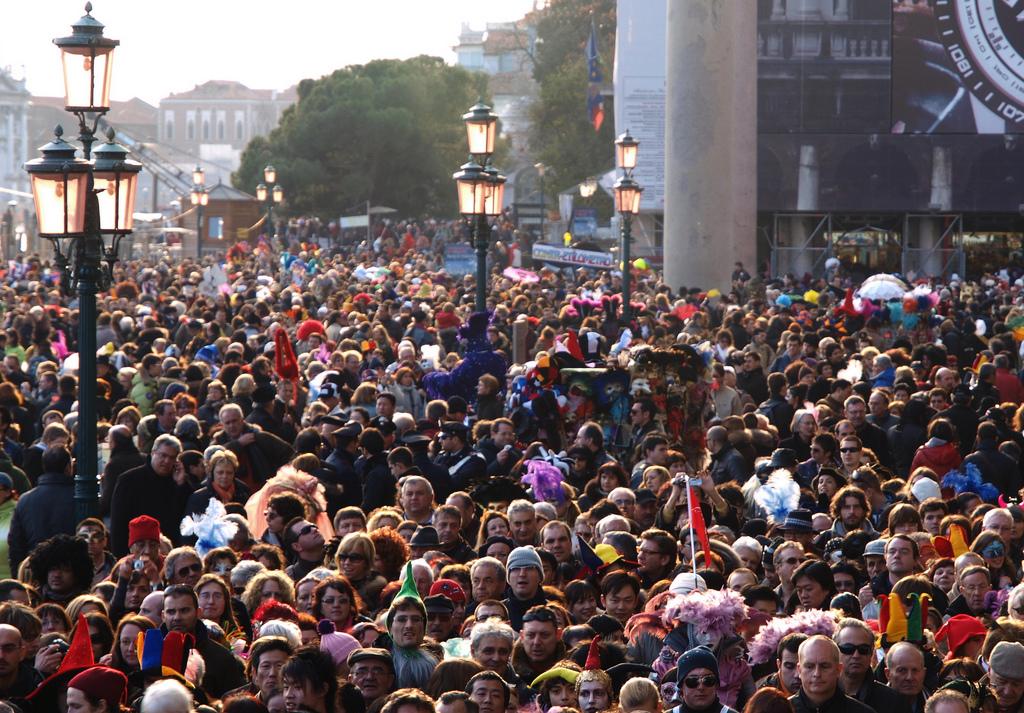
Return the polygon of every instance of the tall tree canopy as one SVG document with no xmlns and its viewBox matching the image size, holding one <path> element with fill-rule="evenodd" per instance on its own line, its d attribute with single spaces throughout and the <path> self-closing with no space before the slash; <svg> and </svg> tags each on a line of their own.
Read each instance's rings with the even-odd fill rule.
<svg viewBox="0 0 1024 713">
<path fill-rule="evenodd" d="M 243 152 L 239 169 L 233 176 L 234 184 L 251 192 L 262 179 L 264 165 L 275 165 L 289 212 L 334 217 L 370 202 L 395 208 L 405 215 L 450 215 L 456 211 L 455 189 L 450 175 L 466 160 L 465 131 L 460 116 L 486 92 L 486 76 L 447 65 L 438 57 L 421 56 L 406 60 L 381 60 L 341 69 L 318 80 L 303 80 L 298 87 L 299 101 L 283 113 L 279 126 L 268 136 L 253 139 Z"/>
<path fill-rule="evenodd" d="M 600 131 L 595 132 L 590 122 L 587 105 L 588 71 L 585 50 L 591 31 L 591 17 L 596 27 L 604 84 L 611 84 L 616 23 L 615 0 L 553 0 L 540 16 L 537 25 L 538 42 L 533 75 L 540 86 L 538 99 L 532 107 L 532 145 L 539 160 L 549 167 L 557 179 L 557 185 L 564 187 L 612 168 L 614 160 L 614 125 L 612 99 L 606 95 L 604 104 L 605 118 Z"/>
</svg>

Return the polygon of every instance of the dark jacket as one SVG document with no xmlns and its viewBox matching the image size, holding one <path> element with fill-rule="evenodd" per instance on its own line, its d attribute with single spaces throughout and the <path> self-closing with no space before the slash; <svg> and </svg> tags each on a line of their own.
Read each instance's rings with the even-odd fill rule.
<svg viewBox="0 0 1024 713">
<path fill-rule="evenodd" d="M 393 506 L 396 501 L 397 491 L 397 483 L 388 466 L 386 454 L 381 453 L 374 456 L 358 458 L 355 464 L 356 471 L 362 484 L 362 509 L 367 513 L 379 507 L 386 506 Z"/>
<path fill-rule="evenodd" d="M 190 514 L 202 514 L 206 509 L 211 499 L 218 497 L 212 485 L 212 477 L 207 477 L 200 488 L 189 496 L 186 507 L 186 512 Z M 234 482 L 234 496 L 231 501 L 244 506 L 251 494 L 247 486 L 241 481 L 236 478 Z M 225 501 L 225 505 L 230 504 Z"/>
<path fill-rule="evenodd" d="M 132 441 L 126 445 L 118 447 L 111 451 L 111 455 L 103 470 L 99 505 L 100 509 L 100 516 L 106 518 L 110 513 L 110 504 L 117 481 L 124 473 L 146 463 L 148 457 L 139 451 Z"/>
<path fill-rule="evenodd" d="M 171 476 L 160 476 L 152 468 L 148 461 L 143 465 L 127 472 L 117 481 L 111 503 L 111 545 L 114 556 L 121 557 L 128 553 L 128 522 L 136 517 L 145 514 L 155 518 L 160 522 L 161 533 L 169 537 L 175 547 L 181 545 L 180 524 L 185 514 L 187 501 L 191 492 L 187 485 L 178 485 Z"/>
<path fill-rule="evenodd" d="M 884 711 L 888 713 L 909 713 L 909 707 L 905 698 L 887 686 L 869 677 L 857 692 L 855 699 L 876 711 Z"/>
<path fill-rule="evenodd" d="M 978 442 L 977 449 L 965 458 L 965 463 L 972 463 L 978 467 L 984 480 L 997 486 L 1001 493 L 1017 493 L 1021 486 L 1018 466 L 1016 462 L 998 450 L 998 443 L 994 440 L 984 439 Z"/>
<path fill-rule="evenodd" d="M 232 439 L 223 431 L 219 431 L 213 439 L 214 443 L 225 447 L 236 455 L 239 461 L 238 478 L 258 488 L 268 479 L 274 475 L 278 469 L 290 461 L 294 453 L 292 446 L 274 435 L 247 424 L 242 433 L 253 433 L 256 441 L 244 447 L 237 439 Z"/>
<path fill-rule="evenodd" d="M 18 500 L 12 519 L 8 538 L 10 559 L 12 571 L 16 571 L 19 564 L 37 544 L 56 534 L 75 535 L 74 488 L 73 478 L 64 474 L 45 473 L 40 476 L 36 486 Z"/>
<path fill-rule="evenodd" d="M 712 456 L 712 465 L 710 473 L 713 480 L 716 485 L 732 482 L 743 484 L 751 474 L 745 460 L 740 452 L 730 444 L 726 444 L 720 451 Z"/>
<path fill-rule="evenodd" d="M 805 694 L 802 690 L 788 699 L 793 706 L 795 713 L 875 713 L 875 710 L 855 699 L 844 694 L 838 687 L 835 696 L 819 707 L 806 698 Z"/>
</svg>

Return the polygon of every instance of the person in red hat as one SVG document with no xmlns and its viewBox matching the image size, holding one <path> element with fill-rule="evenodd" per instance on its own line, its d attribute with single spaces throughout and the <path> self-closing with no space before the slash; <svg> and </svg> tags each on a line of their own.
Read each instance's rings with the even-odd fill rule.
<svg viewBox="0 0 1024 713">
<path fill-rule="evenodd" d="M 980 654 L 988 630 L 977 617 L 964 614 L 958 614 L 948 619 L 935 635 L 937 641 L 946 641 L 948 652 L 945 658 L 946 661 L 963 657 L 974 659 Z"/>
<path fill-rule="evenodd" d="M 67 713 L 115 713 L 121 710 L 121 706 L 124 702 L 127 685 L 127 677 L 120 671 L 104 666 L 97 666 L 87 669 L 73 677 L 68 685 L 67 696 Z"/>
</svg>

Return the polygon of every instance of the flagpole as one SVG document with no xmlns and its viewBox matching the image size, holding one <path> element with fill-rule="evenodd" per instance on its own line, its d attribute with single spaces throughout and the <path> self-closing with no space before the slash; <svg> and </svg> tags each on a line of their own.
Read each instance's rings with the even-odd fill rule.
<svg viewBox="0 0 1024 713">
<path fill-rule="evenodd" d="M 691 480 L 690 476 L 686 474 L 686 491 L 688 511 L 688 521 L 689 535 L 691 546 L 691 562 L 693 570 L 693 574 L 697 576 L 696 556 L 697 544 L 695 541 L 695 535 L 693 527 L 693 502 Z"/>
</svg>

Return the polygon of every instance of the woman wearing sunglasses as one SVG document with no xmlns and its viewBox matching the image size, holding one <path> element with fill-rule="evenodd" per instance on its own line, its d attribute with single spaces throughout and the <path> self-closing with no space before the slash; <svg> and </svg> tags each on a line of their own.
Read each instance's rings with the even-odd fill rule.
<svg viewBox="0 0 1024 713">
<path fill-rule="evenodd" d="M 713 652 L 705 647 L 697 647 L 686 652 L 679 659 L 677 665 L 677 685 L 680 704 L 668 713 L 735 713 L 732 708 L 724 705 L 719 701 L 718 690 L 720 681 L 718 662 Z"/>
<path fill-rule="evenodd" d="M 971 551 L 981 555 L 990 571 L 993 591 L 1012 587 L 1018 579 L 1015 575 L 1013 566 L 1010 562 L 1003 540 L 996 532 L 986 531 L 979 534 L 971 545 Z"/>
</svg>

